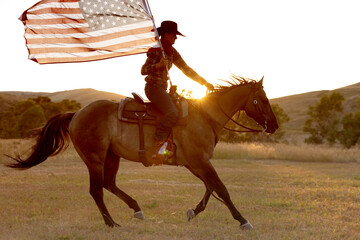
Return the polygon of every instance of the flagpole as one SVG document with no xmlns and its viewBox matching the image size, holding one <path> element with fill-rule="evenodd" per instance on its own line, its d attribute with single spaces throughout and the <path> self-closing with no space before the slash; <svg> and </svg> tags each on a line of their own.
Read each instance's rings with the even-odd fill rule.
<svg viewBox="0 0 360 240">
<path fill-rule="evenodd" d="M 148 13 L 149 13 L 153 23 L 154 29 L 155 34 L 160 46 L 161 51 L 162 49 L 163 56 L 165 59 L 165 55 L 163 51 L 163 47 L 161 42 L 159 36 L 155 22 L 154 17 L 151 10 L 150 6 L 147 0 L 143 0 L 144 3 L 148 11 Z"/>
<path fill-rule="evenodd" d="M 150 6 L 148 2 L 148 0 L 143 0 L 144 3 L 152 20 L 154 28 L 154 32 L 159 43 L 160 48 L 164 59 L 165 58 L 166 58 L 164 50 L 162 44 L 160 40 L 159 33 L 158 33 L 154 18 L 154 17 L 151 10 Z M 166 64 L 166 69 L 168 74 L 167 74 L 169 78 L 170 84 L 170 86 L 172 86 L 172 82 L 169 74 L 169 70 L 167 65 Z"/>
</svg>

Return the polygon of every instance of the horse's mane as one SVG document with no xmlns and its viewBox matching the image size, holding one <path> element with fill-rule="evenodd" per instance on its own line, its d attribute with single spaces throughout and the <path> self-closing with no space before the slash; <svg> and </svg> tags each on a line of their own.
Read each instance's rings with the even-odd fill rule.
<svg viewBox="0 0 360 240">
<path fill-rule="evenodd" d="M 221 95 L 231 89 L 235 87 L 249 85 L 247 84 L 252 84 L 257 83 L 257 81 L 252 79 L 239 76 L 235 75 L 232 75 L 229 80 L 220 80 L 226 83 L 226 85 L 216 85 L 215 89 L 210 93 L 210 97 L 212 95 Z"/>
</svg>

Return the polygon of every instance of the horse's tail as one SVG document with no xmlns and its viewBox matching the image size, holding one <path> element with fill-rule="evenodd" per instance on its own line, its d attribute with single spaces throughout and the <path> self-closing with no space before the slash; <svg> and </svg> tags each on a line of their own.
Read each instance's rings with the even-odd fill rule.
<svg viewBox="0 0 360 240">
<path fill-rule="evenodd" d="M 16 163 L 7 165 L 9 167 L 17 169 L 28 169 L 41 163 L 46 160 L 50 156 L 56 155 L 68 147 L 70 139 L 69 134 L 69 124 L 75 113 L 66 113 L 57 115 L 49 120 L 46 124 L 41 130 L 38 137 L 37 141 L 33 148 L 31 155 L 25 159 L 21 159 L 19 155 L 15 157 L 9 157 L 16 161 Z"/>
</svg>

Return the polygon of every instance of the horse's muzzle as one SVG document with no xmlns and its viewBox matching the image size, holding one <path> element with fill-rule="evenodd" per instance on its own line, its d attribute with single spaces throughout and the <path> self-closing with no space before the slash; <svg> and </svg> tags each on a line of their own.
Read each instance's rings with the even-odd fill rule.
<svg viewBox="0 0 360 240">
<path fill-rule="evenodd" d="M 263 126 L 264 130 L 263 131 L 267 133 L 272 134 L 276 132 L 276 131 L 279 127 L 277 121 L 273 122 L 275 121 L 269 121 L 265 120 Z"/>
</svg>

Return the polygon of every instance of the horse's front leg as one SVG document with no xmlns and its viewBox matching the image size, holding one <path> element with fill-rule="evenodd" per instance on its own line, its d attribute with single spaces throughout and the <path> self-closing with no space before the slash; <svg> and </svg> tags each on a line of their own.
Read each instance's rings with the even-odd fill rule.
<svg viewBox="0 0 360 240">
<path fill-rule="evenodd" d="M 205 210 L 207 204 L 212 192 L 206 184 L 205 182 L 196 170 L 193 169 L 189 166 L 187 166 L 188 170 L 205 183 L 206 191 L 202 199 L 198 204 L 195 209 L 190 208 L 187 212 L 187 220 L 189 221 L 199 214 L 200 213 Z"/>
<path fill-rule="evenodd" d="M 220 179 L 214 168 L 210 162 L 209 161 L 205 161 L 201 163 L 201 168 L 197 168 L 197 173 L 208 187 L 209 188 L 214 190 L 217 194 L 224 202 L 230 211 L 234 219 L 238 220 L 240 223 L 240 228 L 246 230 L 252 229 L 253 228 L 251 224 L 244 218 L 236 208 L 233 203 L 231 199 L 227 189 Z"/>
<path fill-rule="evenodd" d="M 206 206 L 211 195 L 212 191 L 211 191 L 207 188 L 203 198 L 202 199 L 198 204 L 195 209 L 188 209 L 187 214 L 187 220 L 189 221 L 199 214 L 200 213 L 205 210 Z"/>
</svg>

